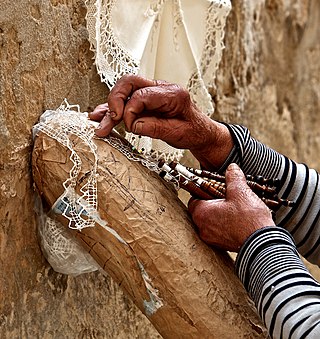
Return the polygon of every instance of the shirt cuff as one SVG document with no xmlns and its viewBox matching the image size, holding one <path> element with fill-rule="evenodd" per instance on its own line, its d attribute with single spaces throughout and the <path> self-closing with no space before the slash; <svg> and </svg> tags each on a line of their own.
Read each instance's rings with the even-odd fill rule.
<svg viewBox="0 0 320 339">
<path fill-rule="evenodd" d="M 235 269 L 237 275 L 244 285 L 248 292 L 251 275 L 251 271 L 255 261 L 256 257 L 263 251 L 269 247 L 276 245 L 286 245 L 292 248 L 296 253 L 296 247 L 293 239 L 289 232 L 282 228 L 275 226 L 268 226 L 260 229 L 254 232 L 245 242 L 241 248 L 237 257 L 235 264 Z"/>
</svg>

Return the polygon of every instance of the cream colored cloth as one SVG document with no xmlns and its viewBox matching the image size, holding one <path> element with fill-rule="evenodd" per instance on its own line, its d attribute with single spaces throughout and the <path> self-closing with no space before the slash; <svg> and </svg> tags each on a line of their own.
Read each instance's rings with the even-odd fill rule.
<svg viewBox="0 0 320 339">
<path fill-rule="evenodd" d="M 159 79 L 177 83 L 188 89 L 195 104 L 207 115 L 211 115 L 213 111 L 212 101 L 207 88 L 214 84 L 215 74 L 222 56 L 225 20 L 231 8 L 231 0 L 87 0 L 87 24 L 91 46 L 95 53 L 96 66 L 102 80 L 111 88 L 122 75 L 130 73 L 137 74 L 153 79 Z M 182 149 L 178 151 L 159 140 L 151 140 L 145 137 L 139 138 L 129 133 L 126 138 L 136 147 L 152 153 L 167 160 L 175 158 L 179 160 L 183 153 Z"/>
</svg>

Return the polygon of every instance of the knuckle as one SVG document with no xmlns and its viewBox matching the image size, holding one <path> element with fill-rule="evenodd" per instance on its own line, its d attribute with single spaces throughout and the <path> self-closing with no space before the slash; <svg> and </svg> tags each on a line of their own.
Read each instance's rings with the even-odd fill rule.
<svg viewBox="0 0 320 339">
<path fill-rule="evenodd" d="M 163 129 L 161 125 L 159 124 L 152 124 L 150 127 L 151 132 L 154 138 L 158 139 L 159 138 L 163 135 Z"/>
<path fill-rule="evenodd" d="M 189 108 L 191 103 L 191 100 L 189 92 L 185 89 L 179 86 L 177 86 L 174 93 L 173 92 L 174 98 L 174 102 L 175 100 L 177 107 L 175 107 L 181 109 L 184 111 L 188 111 Z"/>
<path fill-rule="evenodd" d="M 177 85 L 175 86 L 176 90 L 176 94 L 184 101 L 189 101 L 190 99 L 190 95 L 188 91 L 184 88 L 180 87 L 182 86 Z"/>
<path fill-rule="evenodd" d="M 143 88 L 142 88 L 138 90 L 137 90 L 132 94 L 131 99 L 135 99 L 145 96 L 149 96 L 147 95 L 151 94 L 151 89 L 149 87 L 145 87 Z"/>
<path fill-rule="evenodd" d="M 105 109 L 105 104 L 101 104 L 97 106 L 96 107 L 94 111 L 97 111 L 100 110 L 98 111 L 103 110 Z"/>
<path fill-rule="evenodd" d="M 133 81 L 136 76 L 132 74 L 126 74 L 122 76 L 119 81 L 124 82 L 128 82 Z"/>
<path fill-rule="evenodd" d="M 166 86 L 170 84 L 166 81 L 164 80 L 155 80 L 154 82 L 156 86 Z"/>
</svg>

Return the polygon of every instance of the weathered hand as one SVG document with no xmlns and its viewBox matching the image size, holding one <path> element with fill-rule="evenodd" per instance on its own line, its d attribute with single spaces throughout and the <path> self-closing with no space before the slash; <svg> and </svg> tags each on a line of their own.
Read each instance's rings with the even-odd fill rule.
<svg viewBox="0 0 320 339">
<path fill-rule="evenodd" d="M 275 225 L 270 210 L 253 192 L 246 183 L 246 179 L 240 168 L 235 164 L 230 164 L 226 172 L 226 199 L 208 200 L 209 201 L 191 199 L 189 203 L 189 210 L 192 216 L 194 223 L 198 226 L 200 238 L 207 243 L 229 251 L 238 252 L 240 248 L 248 237 L 255 231 L 263 227 Z"/>
<path fill-rule="evenodd" d="M 163 140 L 172 146 L 179 148 L 189 149 L 206 168 L 219 167 L 228 155 L 233 146 L 233 141 L 227 128 L 204 115 L 192 102 L 188 91 L 175 84 L 168 83 L 163 81 L 145 79 L 141 77 L 132 75 L 126 75 L 119 80 L 111 91 L 108 98 L 108 104 L 99 105 L 89 116 L 92 120 L 100 121 L 100 125 L 96 132 L 97 136 L 103 137 L 109 134 L 113 127 L 123 120 L 127 131 L 137 134 Z"/>
</svg>

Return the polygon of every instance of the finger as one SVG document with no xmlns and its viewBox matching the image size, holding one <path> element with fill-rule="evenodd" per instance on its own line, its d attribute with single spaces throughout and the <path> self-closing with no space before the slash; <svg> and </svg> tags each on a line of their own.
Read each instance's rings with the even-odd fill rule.
<svg viewBox="0 0 320 339">
<path fill-rule="evenodd" d="M 240 167 L 235 163 L 231 163 L 228 167 L 226 171 L 226 181 L 232 182 L 236 181 L 240 181 L 246 183 L 246 179 L 244 174 Z"/>
<path fill-rule="evenodd" d="M 88 115 L 91 120 L 97 121 L 101 121 L 105 114 L 105 113 L 109 111 L 109 108 L 107 103 L 103 103 L 105 104 L 98 105 L 93 111 L 94 112 L 90 112 L 89 115 Z"/>
<path fill-rule="evenodd" d="M 135 120 L 132 125 L 131 131 L 135 134 L 143 136 L 147 136 L 153 138 L 159 138 L 159 134 L 161 134 L 161 126 L 162 122 L 160 121 L 155 117 L 146 117 Z"/>
<path fill-rule="evenodd" d="M 227 199 L 232 194 L 235 192 L 241 191 L 245 189 L 249 188 L 247 184 L 246 178 L 244 174 L 238 165 L 234 163 L 231 163 L 228 167 L 225 174 L 227 190 L 226 195 Z"/>
<path fill-rule="evenodd" d="M 130 99 L 127 103 L 124 109 L 124 115 L 123 119 L 126 127 L 129 132 L 133 131 L 133 123 L 139 116 L 145 112 L 148 112 L 148 114 L 158 116 L 159 118 L 164 117 L 172 117 L 177 115 L 178 111 L 179 103 L 177 106 L 177 96 L 183 100 L 185 98 L 181 96 L 180 91 L 183 92 L 178 86 L 173 85 L 171 86 L 162 87 L 156 86 L 152 87 L 148 87 L 137 90 L 133 93 Z"/>
<path fill-rule="evenodd" d="M 158 82 L 154 80 L 149 80 L 138 76 L 132 75 L 126 75 L 119 79 L 111 91 L 108 98 L 108 103 L 110 111 L 115 112 L 114 120 L 121 120 L 123 116 L 124 112 L 124 108 L 127 101 L 134 92 L 135 91 L 141 88 L 148 87 L 157 86 Z"/>
<path fill-rule="evenodd" d="M 148 136 L 155 139 L 160 139 L 164 141 L 170 145 L 176 148 L 187 148 L 189 143 L 188 139 L 184 132 L 185 128 L 184 123 L 177 119 L 159 119 L 156 117 L 145 117 L 137 119 L 133 124 L 132 127 L 132 133 L 143 136 Z"/>
<path fill-rule="evenodd" d="M 110 114 L 105 114 L 100 123 L 98 127 L 95 131 L 95 134 L 99 137 L 105 137 L 110 134 L 111 131 L 113 127 L 117 125 L 120 122 L 115 121 L 111 118 Z"/>
</svg>

